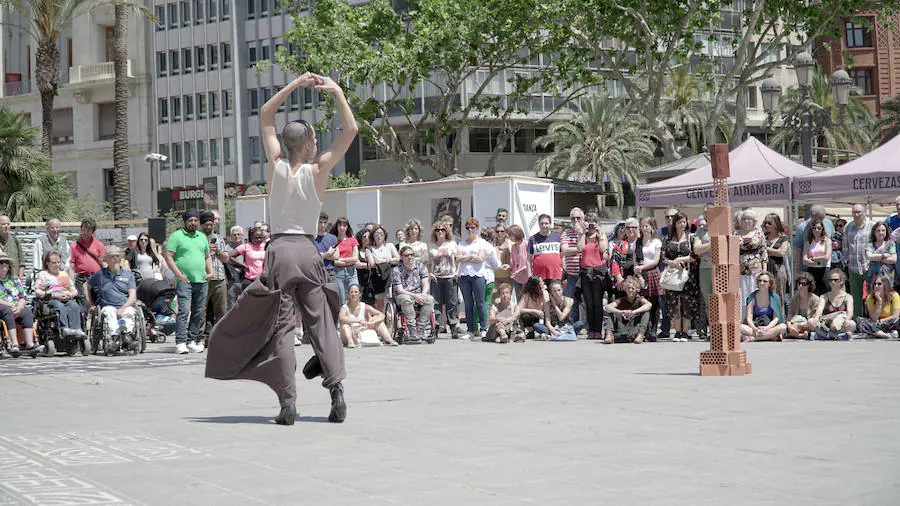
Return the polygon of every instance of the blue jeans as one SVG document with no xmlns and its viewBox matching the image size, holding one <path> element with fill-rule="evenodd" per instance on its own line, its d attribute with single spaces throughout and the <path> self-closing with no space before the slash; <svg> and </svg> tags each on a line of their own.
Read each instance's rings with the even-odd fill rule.
<svg viewBox="0 0 900 506">
<path fill-rule="evenodd" d="M 350 266 L 351 267 L 335 268 L 334 272 L 335 274 L 335 281 L 337 282 L 339 295 L 340 304 L 344 305 L 350 286 L 354 284 L 359 285 L 359 282 L 356 267 Z"/>
<path fill-rule="evenodd" d="M 203 325 L 204 320 L 208 285 L 205 283 L 177 282 L 176 289 L 178 304 L 178 311 L 176 323 L 176 344 L 188 342 L 195 342 Z"/>
<path fill-rule="evenodd" d="M 476 325 L 474 317 L 476 310 L 479 322 L 485 322 L 484 330 L 487 331 L 487 327 L 486 323 L 488 320 L 484 302 L 485 297 L 486 285 L 485 278 L 476 276 L 459 276 L 460 289 L 464 300 L 467 328 L 470 333 L 476 332 Z"/>
<path fill-rule="evenodd" d="M 580 304 L 578 299 L 575 298 L 577 286 L 580 275 L 572 275 L 566 274 L 564 292 L 565 296 L 573 299 L 574 303 L 571 312 L 573 322 L 579 322 L 581 321 L 579 309 Z M 579 328 L 576 333 L 580 330 Z"/>
<path fill-rule="evenodd" d="M 59 300 L 51 300 L 49 304 L 52 309 L 58 313 L 60 327 L 65 328 L 69 328 L 79 330 L 83 330 L 81 315 L 81 307 L 76 300 L 71 299 L 65 303 Z"/>
<path fill-rule="evenodd" d="M 546 334 L 550 334 L 549 328 L 543 323 L 535 323 L 533 326 L 534 331 L 540 333 Z M 576 334 L 585 328 L 585 323 L 581 321 L 576 321 L 573 326 L 575 336 Z M 560 330 L 566 326 L 558 327 L 557 330 Z M 569 340 L 575 340 L 573 339 L 566 339 Z"/>
</svg>

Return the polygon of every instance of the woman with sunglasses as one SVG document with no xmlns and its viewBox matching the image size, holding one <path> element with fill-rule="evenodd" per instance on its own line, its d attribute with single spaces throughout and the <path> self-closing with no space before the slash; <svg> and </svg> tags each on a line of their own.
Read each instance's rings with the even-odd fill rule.
<svg viewBox="0 0 900 506">
<path fill-rule="evenodd" d="M 161 280 L 160 262 L 150 243 L 150 238 L 148 234 L 143 232 L 138 236 L 136 248 L 127 250 L 126 258 L 132 271 L 138 273 L 142 280 L 153 280 L 157 279 L 157 274 Z"/>
<path fill-rule="evenodd" d="M 508 236 L 506 224 L 499 224 L 494 229 L 494 245 L 497 251 L 500 264 L 499 268 L 495 269 L 495 281 L 497 287 L 502 283 L 510 283 L 510 254 L 511 242 Z"/>
<path fill-rule="evenodd" d="M 373 285 L 376 301 L 376 308 L 383 313 L 387 286 L 390 278 L 392 268 L 399 263 L 401 259 L 399 253 L 394 245 L 387 241 L 387 231 L 382 225 L 376 225 L 372 233 L 372 244 L 366 249 L 366 260 L 370 270 L 370 279 Z"/>
<path fill-rule="evenodd" d="M 760 341 L 780 341 L 787 328 L 783 313 L 783 303 L 779 295 L 771 290 L 774 278 L 770 273 L 764 271 L 756 277 L 757 289 L 750 294 L 746 306 L 745 323 L 741 324 L 741 332 L 743 342 Z"/>
<path fill-rule="evenodd" d="M 681 291 L 669 290 L 665 291 L 665 298 L 666 306 L 671 323 L 671 327 L 676 330 L 672 340 L 676 342 L 685 342 L 691 339 L 688 333 L 689 323 L 701 314 L 700 300 L 699 271 L 694 267 L 696 257 L 692 250 L 694 238 L 688 231 L 688 221 L 686 215 L 680 212 L 673 218 L 673 224 L 662 248 L 662 261 L 668 269 L 688 269 L 688 277 Z"/>
<path fill-rule="evenodd" d="M 775 281 L 774 286 L 770 288 L 784 300 L 788 284 L 788 272 L 785 260 L 789 250 L 790 243 L 785 233 L 783 225 L 780 217 L 777 213 L 770 213 L 764 218 L 763 225 L 763 231 L 765 235 L 765 241 L 767 256 L 767 271 L 773 275 Z"/>
<path fill-rule="evenodd" d="M 431 235 L 432 245 L 430 256 L 433 260 L 433 267 L 431 274 L 435 282 L 432 286 L 432 295 L 435 299 L 435 312 L 438 317 L 443 312 L 446 323 L 450 326 L 451 337 L 456 340 L 459 336 L 458 295 L 458 288 L 457 275 L 458 271 L 457 258 L 457 244 L 454 239 L 452 227 L 443 221 L 433 223 Z"/>
<path fill-rule="evenodd" d="M 816 291 L 816 295 L 822 295 L 829 289 L 828 284 L 825 279 L 825 274 L 830 266 L 832 245 L 824 226 L 823 222 L 817 218 L 812 218 L 807 229 L 806 240 L 804 244 L 802 256 L 802 262 L 807 268 L 806 270 L 812 275 L 815 281 Z"/>
<path fill-rule="evenodd" d="M 888 287 L 892 285 L 894 270 L 897 259 L 894 241 L 890 239 L 891 232 L 887 225 L 883 220 L 874 224 L 871 231 L 869 239 L 869 243 L 866 248 L 865 255 L 869 263 L 866 282 L 870 291 L 872 285 L 878 276 L 883 276 L 888 278 L 889 282 Z"/>
<path fill-rule="evenodd" d="M 476 311 L 478 315 L 477 319 L 483 326 L 483 331 L 487 332 L 488 324 L 487 312 L 485 305 L 486 281 L 486 270 L 490 268 L 486 261 L 493 247 L 478 235 L 479 223 L 473 216 L 465 221 L 466 239 L 460 242 L 457 255 L 457 260 L 459 264 L 459 282 L 465 305 L 465 312 L 468 331 L 461 339 L 471 339 L 475 337 L 480 337 L 481 330 L 476 326 Z"/>
<path fill-rule="evenodd" d="M 891 337 L 890 332 L 900 330 L 900 295 L 892 289 L 890 277 L 883 275 L 878 275 L 872 283 L 871 288 L 865 302 L 865 313 L 857 318 L 857 324 L 860 332 L 864 333 L 868 337 L 881 338 L 885 339 Z"/>
<path fill-rule="evenodd" d="M 814 339 L 819 340 L 849 340 L 850 335 L 856 328 L 856 324 L 853 319 L 854 311 L 854 302 L 852 296 L 845 291 L 846 274 L 840 269 L 832 267 L 826 276 L 830 289 L 821 298 L 815 317 L 817 321 Z"/>
<path fill-rule="evenodd" d="M 787 338 L 809 339 L 810 331 L 816 327 L 817 323 L 815 316 L 821 298 L 814 293 L 815 289 L 815 280 L 809 272 L 800 272 L 795 281 L 796 290 L 789 302 L 788 307 Z"/>
<path fill-rule="evenodd" d="M 25 351 L 33 355 L 43 351 L 44 345 L 34 345 L 34 317 L 31 308 L 26 305 L 26 289 L 17 275 L 12 270 L 12 259 L 4 252 L 0 250 L 0 318 L 4 321 L 9 335 L 10 351 L 15 357 L 19 350 L 17 328 L 17 323 L 23 327 Z"/>
</svg>

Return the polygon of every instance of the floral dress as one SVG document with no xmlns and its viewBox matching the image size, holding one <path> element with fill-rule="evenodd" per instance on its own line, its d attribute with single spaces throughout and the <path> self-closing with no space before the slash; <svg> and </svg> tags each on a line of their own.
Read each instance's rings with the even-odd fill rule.
<svg viewBox="0 0 900 506">
<path fill-rule="evenodd" d="M 23 285 L 17 276 L 8 276 L 7 278 L 0 280 L 0 299 L 12 305 L 17 305 L 20 300 L 26 298 L 26 293 Z"/>
<path fill-rule="evenodd" d="M 740 253 L 740 275 L 745 276 L 756 276 L 766 269 L 768 257 L 765 247 L 766 243 L 763 233 L 758 227 L 752 231 L 750 244 L 744 243 L 741 238 Z M 738 234 L 742 239 L 744 234 Z"/>
<path fill-rule="evenodd" d="M 689 276 L 682 291 L 665 291 L 665 297 L 669 318 L 685 318 L 693 321 L 701 312 L 700 300 L 701 296 L 699 281 L 699 272 L 697 265 L 696 256 L 688 267 Z M 685 234 L 685 240 L 677 242 L 670 236 L 664 242 L 662 248 L 662 258 L 669 260 L 692 255 L 693 234 Z"/>
</svg>

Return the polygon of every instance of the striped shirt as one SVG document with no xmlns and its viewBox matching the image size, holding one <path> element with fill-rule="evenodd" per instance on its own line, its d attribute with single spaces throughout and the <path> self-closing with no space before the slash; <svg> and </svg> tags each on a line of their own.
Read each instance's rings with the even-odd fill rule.
<svg viewBox="0 0 900 506">
<path fill-rule="evenodd" d="M 860 275 L 865 275 L 868 268 L 868 261 L 865 256 L 866 248 L 870 240 L 870 236 L 874 223 L 873 221 L 867 218 L 862 227 L 857 226 L 855 222 L 851 221 L 845 226 L 842 244 L 842 249 L 844 261 L 851 272 Z"/>
<path fill-rule="evenodd" d="M 569 256 L 563 256 L 564 269 L 567 274 L 571 276 L 578 276 L 580 272 L 581 253 Z M 579 234 L 572 229 L 570 229 L 562 235 L 562 239 L 561 241 L 563 246 L 575 248 L 577 245 Z"/>
</svg>

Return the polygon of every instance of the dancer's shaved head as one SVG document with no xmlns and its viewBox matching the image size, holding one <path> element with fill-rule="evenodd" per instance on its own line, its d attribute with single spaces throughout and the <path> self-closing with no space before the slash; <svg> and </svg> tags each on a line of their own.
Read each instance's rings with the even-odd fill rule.
<svg viewBox="0 0 900 506">
<path fill-rule="evenodd" d="M 306 147 L 308 142 L 314 139 L 314 129 L 309 123 L 303 120 L 289 122 L 282 131 L 282 141 L 289 152 L 293 155 L 302 153 Z"/>
</svg>

